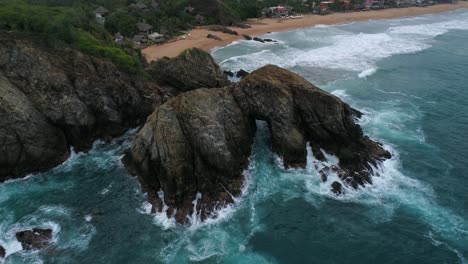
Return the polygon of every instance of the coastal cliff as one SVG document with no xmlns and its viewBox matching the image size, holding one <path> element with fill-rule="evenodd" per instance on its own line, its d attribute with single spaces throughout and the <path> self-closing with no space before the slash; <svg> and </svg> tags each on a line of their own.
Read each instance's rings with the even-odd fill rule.
<svg viewBox="0 0 468 264">
<path fill-rule="evenodd" d="M 0 182 L 35 172 L 46 171 L 63 162 L 69 156 L 70 146 L 79 151 L 87 151 L 96 139 L 109 139 L 122 134 L 130 128 L 142 125 L 155 108 L 174 95 L 195 88 L 181 81 L 182 89 L 168 86 L 165 82 L 161 85 L 150 77 L 131 75 L 119 70 L 111 62 L 86 55 L 60 42 L 44 37 L 27 34 L 0 32 Z M 192 65 L 200 63 L 193 60 L 212 60 L 207 52 L 197 52 L 196 58 L 191 61 Z M 214 78 L 208 73 L 201 77 L 209 80 L 217 79 L 227 82 L 226 77 L 218 74 Z M 213 83 L 207 81 L 205 87 L 213 87 L 219 82 Z M 158 75 L 160 79 L 169 79 L 164 72 Z M 188 63 L 185 59 L 180 58 L 178 64 Z M 194 49 L 186 54 L 198 51 Z"/>
<path fill-rule="evenodd" d="M 257 70 L 240 82 L 220 89 L 201 89 L 181 94 L 165 103 L 152 114 L 137 136 L 130 151 L 124 158 L 124 162 L 131 172 L 138 175 L 148 193 L 154 211 L 162 212 L 164 204 L 168 206 L 166 212 L 168 216 L 174 216 L 178 223 L 187 223 L 189 216 L 196 212 L 202 219 L 206 219 L 213 210 L 233 202 L 233 196 L 239 195 L 243 184 L 242 172 L 247 167 L 256 128 L 255 120 L 263 120 L 268 123 L 272 138 L 272 151 L 282 157 L 285 168 L 305 167 L 306 163 L 306 147 L 309 142 L 317 159 L 325 160 L 321 149 L 339 158 L 339 168 L 336 168 L 343 182 L 355 188 L 366 183 L 370 183 L 373 166 L 377 166 L 379 162 L 390 157 L 390 153 L 364 135 L 361 128 L 354 122 L 361 114 L 336 97 L 321 90 L 295 74 L 275 66 L 270 65 Z M 195 209 L 193 203 L 199 192 L 201 196 Z M 164 191 L 164 201 L 156 194 L 160 190 Z"/>
</svg>

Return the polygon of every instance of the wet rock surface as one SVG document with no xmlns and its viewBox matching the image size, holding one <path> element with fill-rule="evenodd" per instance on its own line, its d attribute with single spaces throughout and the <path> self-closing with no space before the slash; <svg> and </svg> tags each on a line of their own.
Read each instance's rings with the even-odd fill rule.
<svg viewBox="0 0 468 264">
<path fill-rule="evenodd" d="M 23 231 L 16 233 L 16 237 L 19 242 L 21 243 L 23 250 L 27 250 L 40 249 L 45 247 L 49 245 L 51 241 L 53 236 L 53 232 L 52 229 L 43 229 L 33 228 L 35 229 Z"/>
<path fill-rule="evenodd" d="M 124 158 L 125 165 L 132 173 L 138 175 L 145 189 L 151 193 L 154 200 L 161 200 L 155 194 L 160 190 L 164 190 L 164 201 L 152 202 L 158 212 L 164 203 L 170 208 L 165 212 L 170 216 L 174 216 L 179 223 L 187 223 L 187 216 L 192 214 L 194 210 L 204 219 L 214 209 L 232 202 L 232 196 L 239 196 L 243 181 L 242 171 L 247 167 L 256 128 L 255 120 L 263 120 L 268 123 L 272 137 L 272 151 L 282 157 L 285 168 L 297 168 L 306 166 L 306 145 L 310 141 L 315 156 L 325 160 L 322 153 L 315 153 L 321 149 L 337 157 L 340 161 L 336 170 L 345 183 L 355 188 L 366 183 L 370 183 L 373 166 L 377 166 L 380 161 L 390 158 L 390 154 L 377 143 L 366 137 L 355 121 L 361 114 L 336 97 L 321 90 L 297 75 L 281 68 L 269 65 L 253 72 L 242 81 L 220 89 L 201 89 L 182 94 L 170 100 L 155 111 L 137 136 L 131 149 Z M 198 194 L 202 194 L 195 209 L 193 202 Z M 342 190 L 335 183 L 333 188 L 338 194 Z"/>
<path fill-rule="evenodd" d="M 0 258 L 4 258 L 6 256 L 6 252 L 4 248 L 1 246 L 0 247 Z"/>
</svg>

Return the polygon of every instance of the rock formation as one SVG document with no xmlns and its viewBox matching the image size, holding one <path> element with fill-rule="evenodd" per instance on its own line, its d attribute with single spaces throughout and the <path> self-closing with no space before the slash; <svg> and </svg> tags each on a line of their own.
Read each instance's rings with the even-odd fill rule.
<svg viewBox="0 0 468 264">
<path fill-rule="evenodd" d="M 19 242 L 21 243 L 23 250 L 25 250 L 40 249 L 45 247 L 51 242 L 53 235 L 53 231 L 50 229 L 43 229 L 33 228 L 35 229 L 23 231 L 16 233 L 16 237 Z"/>
<path fill-rule="evenodd" d="M 193 48 L 184 51 L 177 58 L 163 58 L 151 64 L 148 70 L 148 72 L 154 80 L 164 87 L 173 87 L 183 92 L 205 87 L 205 88 L 222 87 L 230 84 L 225 74 L 208 53 L 198 48 Z"/>
<path fill-rule="evenodd" d="M 164 190 L 164 203 L 170 207 L 166 212 L 170 216 L 174 215 L 178 223 L 187 223 L 187 215 L 193 215 L 193 202 L 198 192 L 202 194 L 195 210 L 204 220 L 213 209 L 233 201 L 232 196 L 239 195 L 243 182 L 242 172 L 247 167 L 256 128 L 254 120 L 263 120 L 268 123 L 272 138 L 272 150 L 282 157 L 285 167 L 304 167 L 306 163 L 306 145 L 309 141 L 315 156 L 324 159 L 321 149 L 338 157 L 340 174 L 343 182 L 355 188 L 371 181 L 370 176 L 374 165 L 391 156 L 380 145 L 366 137 L 355 121 L 361 114 L 336 97 L 317 88 L 301 77 L 286 70 L 270 65 L 253 72 L 242 81 L 220 89 L 201 89 L 181 94 L 162 105 L 148 118 L 147 122 L 137 136 L 132 147 L 125 157 L 124 162 L 131 172 L 138 175 L 149 195 L 155 210 L 161 211 L 163 203 L 156 194 L 160 190 Z M 335 183 L 334 189 L 338 189 Z"/>
<path fill-rule="evenodd" d="M 110 62 L 85 55 L 60 43 L 41 37 L 33 37 L 29 35 L 1 32 L 0 38 L 0 182 L 9 178 L 19 177 L 31 172 L 46 170 L 62 162 L 68 155 L 70 145 L 79 150 L 87 150 L 95 139 L 120 135 L 129 128 L 141 124 L 154 109 L 164 101 L 164 92 L 154 83 L 136 80 L 131 76 L 120 71 Z"/>
</svg>

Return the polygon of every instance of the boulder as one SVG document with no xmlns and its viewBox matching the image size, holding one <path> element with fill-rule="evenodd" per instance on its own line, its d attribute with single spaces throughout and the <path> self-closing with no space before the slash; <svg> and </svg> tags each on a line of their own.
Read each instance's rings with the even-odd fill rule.
<svg viewBox="0 0 468 264">
<path fill-rule="evenodd" d="M 1 246 L 0 247 L 0 258 L 5 258 L 6 254 L 6 253 L 5 249 Z"/>
<path fill-rule="evenodd" d="M 265 43 L 265 40 L 261 38 L 257 37 L 254 37 L 253 40 L 256 41 L 263 43 Z"/>
<path fill-rule="evenodd" d="M 242 69 L 241 68 L 238 72 L 237 70 L 236 77 L 237 77 L 242 79 L 248 76 L 249 74 L 250 73 Z"/>
<path fill-rule="evenodd" d="M 228 28 L 228 27 L 223 26 L 219 25 L 213 25 L 208 28 L 208 30 L 217 32 L 221 32 L 227 34 L 234 35 L 238 35 L 238 32 Z"/>
<path fill-rule="evenodd" d="M 169 95 L 153 82 L 146 81 L 121 71 L 108 61 L 85 55 L 67 46 L 63 43 L 40 36 L 34 36 L 27 34 L 0 32 L 0 182 L 10 178 L 20 177 L 29 173 L 47 170 L 63 162 L 67 157 L 71 146 L 80 151 L 89 149 L 97 138 L 111 138 L 120 135 L 130 128 L 142 124 L 150 113 L 166 99 Z"/>
<path fill-rule="evenodd" d="M 252 40 L 252 37 L 248 35 L 244 34 L 242 36 L 247 40 Z"/>
<path fill-rule="evenodd" d="M 208 34 L 207 37 L 208 38 L 214 39 L 219 41 L 223 41 L 222 40 L 219 36 L 212 34 Z"/>
<path fill-rule="evenodd" d="M 224 70 L 223 72 L 225 72 L 223 73 L 230 77 L 234 77 L 234 73 L 232 71 L 228 70 Z"/>
<path fill-rule="evenodd" d="M 53 236 L 53 232 L 52 229 L 41 229 L 35 228 L 31 230 L 27 230 L 16 233 L 16 239 L 21 243 L 23 250 L 27 250 L 40 249 L 45 247 L 48 246 L 51 241 Z"/>
<path fill-rule="evenodd" d="M 222 87 L 231 84 L 220 67 L 216 63 L 209 53 L 197 48 L 193 48 L 185 51 L 175 58 L 163 58 L 151 64 L 148 72 L 154 80 L 164 87 L 168 86 L 173 87 L 182 92 L 185 92 L 203 87 L 208 88 Z"/>
<path fill-rule="evenodd" d="M 354 120 L 361 115 L 337 97 L 321 90 L 295 74 L 275 66 L 269 65 L 254 72 L 241 81 L 220 89 L 201 89 L 181 94 L 171 99 L 155 111 L 148 119 L 146 124 L 138 134 L 131 148 L 124 158 L 124 163 L 131 173 L 138 175 L 145 189 L 154 198 L 159 190 L 164 191 L 164 201 L 153 202 L 153 206 L 158 206 L 157 211 L 161 211 L 163 202 L 170 208 L 165 212 L 170 216 L 175 212 L 178 223 L 187 223 L 187 216 L 192 214 L 194 210 L 204 219 L 212 211 L 233 201 L 233 196 L 239 195 L 243 182 L 242 172 L 247 167 L 256 128 L 255 120 L 264 120 L 269 124 L 272 140 L 272 151 L 281 157 L 286 168 L 305 167 L 307 160 L 306 146 L 308 142 L 317 149 L 321 149 L 340 158 L 339 166 L 344 173 L 340 176 L 344 182 L 356 188 L 370 182 L 370 177 L 374 166 L 384 159 L 390 158 L 390 154 L 377 143 L 365 136 Z M 202 194 L 195 209 L 192 202 L 197 196 L 197 192 Z"/>
<path fill-rule="evenodd" d="M 338 195 L 342 194 L 343 190 L 342 192 L 342 184 L 336 181 L 334 182 L 333 182 L 331 186 L 332 188 L 332 192 L 336 194 L 337 195 Z"/>
</svg>

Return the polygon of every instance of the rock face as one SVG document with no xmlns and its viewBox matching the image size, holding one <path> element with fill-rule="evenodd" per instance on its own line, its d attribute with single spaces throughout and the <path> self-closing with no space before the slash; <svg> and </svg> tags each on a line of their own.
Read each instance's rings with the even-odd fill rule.
<svg viewBox="0 0 468 264">
<path fill-rule="evenodd" d="M 147 122 L 137 136 L 131 149 L 125 157 L 124 162 L 132 173 L 139 175 L 144 187 L 148 192 L 155 209 L 161 211 L 163 203 L 156 194 L 159 190 L 164 190 L 164 203 L 170 207 L 166 212 L 171 217 L 174 213 L 178 223 L 187 223 L 186 215 L 192 215 L 194 208 L 192 202 L 197 196 L 197 192 L 202 194 L 195 209 L 202 219 L 206 218 L 214 208 L 232 202 L 232 196 L 240 193 L 243 181 L 242 172 L 247 167 L 256 127 L 255 120 L 263 120 L 268 123 L 272 137 L 272 150 L 283 158 L 285 167 L 302 167 L 306 165 L 306 146 L 309 141 L 316 156 L 323 156 L 320 149 L 339 157 L 340 176 L 344 182 L 356 188 L 360 185 L 371 182 L 370 176 L 374 165 L 391 156 L 379 144 L 366 137 L 354 120 L 361 114 L 338 98 L 323 91 L 314 86 L 301 77 L 286 70 L 270 65 L 257 70 L 240 82 L 221 89 L 201 89 L 185 93 L 173 98 L 159 108 L 148 118 Z"/>
<path fill-rule="evenodd" d="M 148 115 L 165 100 L 166 94 L 153 82 L 141 81 L 120 71 L 110 62 L 85 55 L 77 51 L 46 39 L 24 35 L 1 32 L 0 38 L 0 182 L 11 178 L 20 177 L 30 172 L 43 171 L 59 164 L 67 158 L 71 145 L 78 150 L 87 150 L 95 139 L 120 135 L 129 128 L 142 124 Z"/>
<path fill-rule="evenodd" d="M 198 48 L 193 48 L 185 51 L 175 58 L 163 58 L 151 64 L 148 72 L 154 80 L 164 87 L 175 87 L 180 91 L 184 92 L 204 87 L 207 88 L 221 87 L 229 85 L 230 83 L 224 73 L 208 53 Z"/>
<path fill-rule="evenodd" d="M 25 250 L 40 249 L 45 247 L 51 242 L 53 235 L 53 231 L 50 229 L 43 229 L 33 228 L 35 229 L 23 231 L 16 233 L 16 237 L 19 242 L 21 243 L 23 250 Z"/>
</svg>

